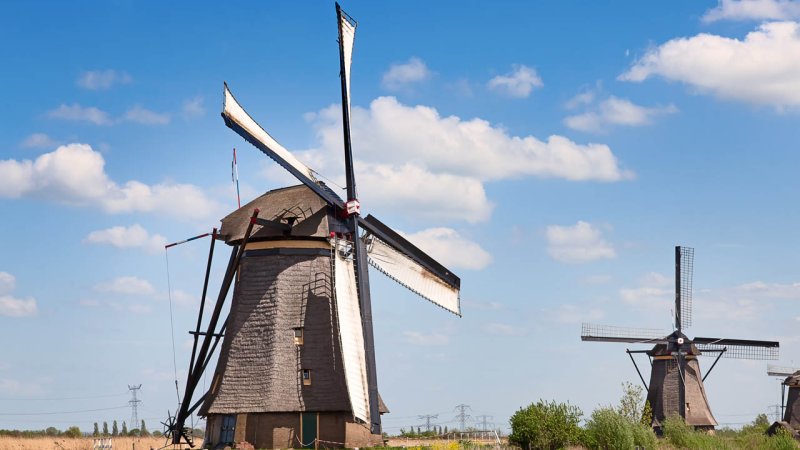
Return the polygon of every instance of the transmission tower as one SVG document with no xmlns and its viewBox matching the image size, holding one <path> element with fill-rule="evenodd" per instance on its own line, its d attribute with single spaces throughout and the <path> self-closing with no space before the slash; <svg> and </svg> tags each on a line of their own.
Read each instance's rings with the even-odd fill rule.
<svg viewBox="0 0 800 450">
<path fill-rule="evenodd" d="M 460 431 L 466 431 L 466 422 L 471 416 L 465 412 L 472 408 L 468 405 L 464 404 L 460 404 L 455 407 L 455 410 L 460 412 L 456 416 L 456 420 L 458 420 L 460 427 Z"/>
<path fill-rule="evenodd" d="M 421 415 L 417 417 L 421 420 L 425 420 L 425 423 L 426 431 L 430 432 L 431 428 L 431 419 L 436 419 L 438 418 L 438 414 L 434 414 L 436 415 Z"/>
<path fill-rule="evenodd" d="M 141 388 L 141 384 L 137 385 L 128 385 L 129 390 L 131 391 L 132 399 L 128 402 L 131 407 L 131 420 L 130 425 L 131 429 L 135 428 L 139 428 L 140 425 L 138 417 L 138 405 L 142 402 L 137 397 L 137 393 Z"/>
<path fill-rule="evenodd" d="M 480 415 L 475 418 L 478 424 L 481 425 L 481 431 L 489 431 L 488 425 L 489 425 L 488 419 L 493 419 L 493 416 L 485 415 Z"/>
</svg>

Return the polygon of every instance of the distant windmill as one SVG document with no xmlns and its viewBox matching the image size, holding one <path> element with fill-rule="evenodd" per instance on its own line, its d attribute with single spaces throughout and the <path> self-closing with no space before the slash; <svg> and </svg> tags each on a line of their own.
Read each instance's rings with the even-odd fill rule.
<svg viewBox="0 0 800 450">
<path fill-rule="evenodd" d="M 460 278 L 373 216 L 360 216 L 350 138 L 350 67 L 356 22 L 337 6 L 346 188 L 346 202 L 318 178 L 318 174 L 280 145 L 241 107 L 225 84 L 222 116 L 226 125 L 297 178 L 303 184 L 269 191 L 225 217 L 211 245 L 188 375 L 180 409 L 166 424 L 171 443 L 192 443 L 186 420 L 196 411 L 207 419 L 204 446 L 215 448 L 246 442 L 258 448 L 368 447 L 382 444 L 381 414 L 387 411 L 378 393 L 368 264 L 420 296 L 460 317 Z M 200 332 L 215 240 L 221 239 L 233 248 L 217 299 L 205 332 Z M 193 397 L 220 339 L 222 343 L 216 368 L 211 374 L 209 389 L 199 399 Z M 232 284 L 234 288 L 228 317 L 223 319 L 223 307 Z"/>
<path fill-rule="evenodd" d="M 703 382 L 722 356 L 740 359 L 778 359 L 779 342 L 767 341 L 698 337 L 690 339 L 682 332 L 691 325 L 692 303 L 692 284 L 694 252 L 692 248 L 675 246 L 675 291 L 674 322 L 675 330 L 671 333 L 659 330 L 583 324 L 581 339 L 587 341 L 646 344 L 656 344 L 651 350 L 626 350 L 648 392 L 647 397 L 653 412 L 652 426 L 659 433 L 664 419 L 672 415 L 679 415 L 685 419 L 686 423 L 700 429 L 713 429 L 717 424 L 711 412 L 704 388 Z M 633 357 L 633 353 L 646 353 L 651 361 L 650 384 L 646 383 Z M 716 353 L 716 358 L 710 369 L 702 378 L 697 356 Z"/>
<path fill-rule="evenodd" d="M 770 434 L 780 427 L 788 428 L 791 433 L 796 435 L 800 430 L 800 368 L 770 365 L 768 365 L 767 374 L 772 377 L 778 377 L 782 379 L 781 386 L 781 412 L 782 420 L 773 424 L 770 428 Z M 788 399 L 785 393 L 788 387 Z"/>
</svg>

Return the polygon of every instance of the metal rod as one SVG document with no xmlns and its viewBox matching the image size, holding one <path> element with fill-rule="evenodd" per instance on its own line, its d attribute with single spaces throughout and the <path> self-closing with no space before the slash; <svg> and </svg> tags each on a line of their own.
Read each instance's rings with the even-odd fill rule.
<svg viewBox="0 0 800 450">
<path fill-rule="evenodd" d="M 781 386 L 781 419 L 788 422 L 784 416 L 785 414 L 785 404 L 784 399 L 785 401 L 785 395 L 786 385 L 782 383 Z"/>
<path fill-rule="evenodd" d="M 214 334 L 225 299 L 228 293 L 235 274 L 238 270 L 239 265 L 257 217 L 259 210 L 254 209 L 241 244 L 233 247 L 231 257 L 220 290 L 214 310 L 210 319 L 207 332 L 195 361 L 195 366 L 190 372 L 187 377 L 186 389 L 181 406 L 176 416 L 176 429 L 182 429 L 186 420 L 189 402 L 196 387 L 200 380 L 204 367 L 202 363 L 207 359 L 208 351 L 211 344 L 211 339 L 208 335 Z M 180 440 L 178 436 L 173 436 L 173 443 L 178 444 Z"/>
<path fill-rule="evenodd" d="M 632 355 L 632 353 L 640 353 L 643 351 L 631 351 L 627 349 L 626 350 L 626 351 L 635 367 L 636 371 L 640 378 L 645 388 L 645 390 L 649 392 L 649 388 L 642 375 Z"/>
<path fill-rule="evenodd" d="M 189 369 L 191 370 L 194 365 L 196 354 L 199 333 L 202 321 L 207 292 L 215 245 L 217 234 L 217 229 L 213 227 L 212 235 L 207 262 L 206 272 L 205 273 L 204 282 L 196 327 L 193 342 L 193 346 L 190 360 Z"/>
<path fill-rule="evenodd" d="M 704 382 L 707 377 L 711 372 L 717 363 L 723 355 L 727 349 L 727 347 L 723 348 L 723 349 L 719 350 L 719 353 L 714 362 L 707 372 L 704 377 L 700 380 Z"/>
</svg>

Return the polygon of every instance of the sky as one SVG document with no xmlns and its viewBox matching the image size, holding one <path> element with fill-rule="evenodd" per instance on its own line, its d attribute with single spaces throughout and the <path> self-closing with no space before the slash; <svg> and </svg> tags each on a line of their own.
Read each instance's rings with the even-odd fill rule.
<svg viewBox="0 0 800 450">
<path fill-rule="evenodd" d="M 785 0 L 666 2 L 343 2 L 343 8 L 358 21 L 351 78 L 353 147 L 362 210 L 399 230 L 461 277 L 463 318 L 450 315 L 375 272 L 371 276 L 379 389 L 392 414 L 384 415 L 384 429 L 391 433 L 424 423 L 417 415 L 438 414 L 435 423 L 453 428 L 458 403 L 470 405 L 469 413 L 507 429 L 509 415 L 538 399 L 568 401 L 586 412 L 619 401 L 624 381 L 639 382 L 623 344 L 580 342 L 581 322 L 670 330 L 674 245 L 695 247 L 694 314 L 690 335 L 781 341 L 780 365 L 800 366 L 800 280 L 797 249 L 800 87 L 800 2 Z M 228 2 L 224 4 L 116 1 L 104 2 L 10 2 L 0 18 L 0 87 L 6 106 L 0 110 L 0 192 L 0 428 L 91 427 L 93 422 L 131 420 L 129 385 L 141 385 L 139 414 L 153 430 L 177 404 L 175 379 L 183 393 L 208 248 L 207 238 L 165 250 L 163 245 L 208 231 L 237 206 L 231 178 L 231 152 L 236 147 L 243 203 L 271 189 L 296 183 L 282 169 L 227 128 L 220 117 L 224 81 L 247 111 L 282 144 L 336 185 L 343 185 L 337 28 L 333 2 Z M 705 382 L 708 398 L 718 423 L 737 427 L 780 402 L 779 381 L 766 375 L 767 362 L 723 359 Z M 224 270 L 225 251 L 218 251 L 212 272 L 211 293 L 217 289 Z"/>
</svg>

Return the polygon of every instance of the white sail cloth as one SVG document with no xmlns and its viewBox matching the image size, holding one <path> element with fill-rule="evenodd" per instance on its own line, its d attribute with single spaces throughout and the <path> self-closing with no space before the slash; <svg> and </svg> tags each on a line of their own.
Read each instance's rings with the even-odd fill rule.
<svg viewBox="0 0 800 450">
<path fill-rule="evenodd" d="M 354 416 L 366 423 L 370 423 L 368 385 L 364 339 L 354 265 L 352 258 L 343 256 L 351 244 L 343 240 L 333 241 L 335 257 L 335 300 L 344 370 L 348 393 Z"/>
<path fill-rule="evenodd" d="M 410 290 L 437 305 L 461 317 L 459 290 L 449 285 L 433 273 L 394 248 L 373 235 L 367 237 L 367 252 L 369 263 L 374 267 Z"/>
<path fill-rule="evenodd" d="M 261 127 L 241 106 L 236 100 L 226 85 L 224 88 L 224 102 L 223 115 L 240 126 L 263 145 L 276 154 L 292 167 L 311 180 L 317 181 L 313 170 L 301 162 L 290 152 L 280 144 Z"/>
<path fill-rule="evenodd" d="M 346 84 L 346 96 L 348 116 L 350 115 L 350 76 L 355 33 L 356 25 L 349 20 L 343 10 L 340 19 L 340 25 L 344 65 L 344 73 Z"/>
</svg>

